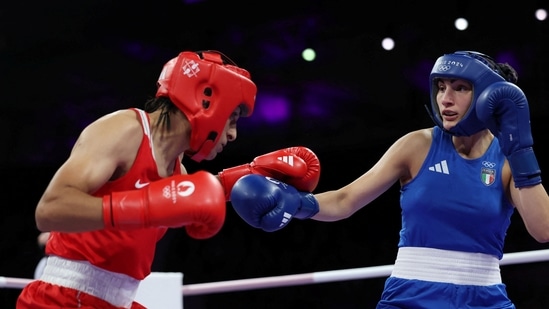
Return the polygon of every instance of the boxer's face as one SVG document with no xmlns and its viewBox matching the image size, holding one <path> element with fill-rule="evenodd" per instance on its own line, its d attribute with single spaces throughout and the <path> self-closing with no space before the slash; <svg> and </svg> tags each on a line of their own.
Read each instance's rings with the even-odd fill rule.
<svg viewBox="0 0 549 309">
<path fill-rule="evenodd" d="M 442 120 L 444 129 L 448 130 L 454 127 L 466 114 L 471 104 L 473 92 L 471 83 L 462 79 L 442 78 L 437 81 L 437 88 L 436 99 Z"/>
<path fill-rule="evenodd" d="M 211 160 L 215 158 L 218 153 L 222 152 L 225 146 L 230 142 L 234 141 L 237 137 L 237 123 L 240 117 L 241 113 L 241 107 L 237 107 L 230 116 L 227 120 L 223 131 L 218 141 L 215 146 L 210 153 L 204 160 Z"/>
</svg>

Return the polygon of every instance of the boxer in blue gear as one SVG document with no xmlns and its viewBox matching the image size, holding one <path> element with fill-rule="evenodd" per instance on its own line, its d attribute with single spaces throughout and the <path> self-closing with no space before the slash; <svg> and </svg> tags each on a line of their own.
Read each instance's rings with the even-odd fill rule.
<svg viewBox="0 0 549 309">
<path fill-rule="evenodd" d="M 499 262 L 503 255 L 504 244 L 511 217 L 516 209 L 520 215 L 530 235 L 540 243 L 549 242 L 549 197 L 541 182 L 541 174 L 533 149 L 528 102 L 522 90 L 516 86 L 517 73 L 508 63 L 498 63 L 488 56 L 474 51 L 460 51 L 442 56 L 436 61 L 429 77 L 431 85 L 431 103 L 428 109 L 436 125 L 407 133 L 392 144 L 376 164 L 359 177 L 341 188 L 311 195 L 318 203 L 305 203 L 319 207 L 304 217 L 319 221 L 338 221 L 349 217 L 370 203 L 398 182 L 401 187 L 402 224 L 397 256 L 392 273 L 386 282 L 376 309 L 415 308 L 439 309 L 478 308 L 511 309 L 516 307 L 509 298 L 500 273 Z M 246 222 L 258 222 L 273 209 L 280 214 L 286 207 L 294 214 L 301 202 L 294 190 L 277 190 L 276 198 L 266 193 L 273 190 L 253 184 L 254 201 L 235 197 L 244 196 L 253 182 L 243 177 L 233 191 L 233 205 L 238 212 L 246 209 Z"/>
</svg>

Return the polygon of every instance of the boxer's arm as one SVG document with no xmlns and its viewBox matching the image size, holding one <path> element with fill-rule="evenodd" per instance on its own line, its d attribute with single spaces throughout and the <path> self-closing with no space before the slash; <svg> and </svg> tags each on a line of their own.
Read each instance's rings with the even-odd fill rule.
<svg viewBox="0 0 549 309">
<path fill-rule="evenodd" d="M 323 192 L 319 192 L 314 195 L 319 204 L 320 211 L 310 219 L 320 221 L 324 221 L 328 222 L 341 220 L 349 217 L 364 207 L 368 206 L 372 202 L 398 182 L 402 185 L 413 179 L 419 170 L 430 148 L 432 129 L 422 129 L 410 132 L 398 139 L 369 170 L 347 184 L 339 188 Z"/>
<path fill-rule="evenodd" d="M 119 111 L 105 116 L 97 120 L 84 129 L 78 138 L 68 158 L 55 173 L 36 206 L 35 218 L 38 229 L 42 231 L 54 231 L 77 232 L 95 230 L 103 228 L 102 206 L 102 198 L 90 195 L 113 177 L 119 167 L 132 161 L 141 141 L 142 135 L 142 129 L 134 111 L 127 111 Z"/>
</svg>

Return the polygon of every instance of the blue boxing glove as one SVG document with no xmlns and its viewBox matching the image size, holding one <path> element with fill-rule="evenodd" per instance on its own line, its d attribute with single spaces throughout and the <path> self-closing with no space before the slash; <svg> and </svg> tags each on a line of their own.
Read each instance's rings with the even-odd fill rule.
<svg viewBox="0 0 549 309">
<path fill-rule="evenodd" d="M 541 172 L 535 155 L 533 149 L 533 140 L 530 125 L 530 118 L 528 102 L 526 97 L 520 88 L 514 84 L 507 82 L 497 82 L 487 87 L 480 95 L 478 99 L 476 108 L 477 116 L 480 120 L 487 124 L 487 126 L 498 139 L 501 148 L 508 160 L 515 183 L 515 187 L 519 188 L 534 185 L 541 183 Z"/>
<path fill-rule="evenodd" d="M 273 178 L 255 174 L 251 174 L 242 177 L 236 182 L 231 191 L 230 199 L 233 207 L 240 217 L 250 225 L 268 232 L 276 231 L 286 226 L 294 217 L 300 219 L 307 219 L 315 215 L 319 210 L 319 205 L 313 194 L 306 192 L 300 192 L 292 186 Z"/>
</svg>

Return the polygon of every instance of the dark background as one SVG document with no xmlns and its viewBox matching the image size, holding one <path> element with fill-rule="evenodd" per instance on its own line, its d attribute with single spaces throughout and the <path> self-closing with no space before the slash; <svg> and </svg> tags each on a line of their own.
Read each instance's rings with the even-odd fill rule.
<svg viewBox="0 0 549 309">
<path fill-rule="evenodd" d="M 4 1 L 0 8 L 0 88 L 2 96 L 0 165 L 2 205 L 0 276 L 30 278 L 42 253 L 36 244 L 37 230 L 34 223 L 34 207 L 57 167 L 65 160 L 79 132 L 93 120 L 114 110 L 141 105 L 154 93 L 156 80 L 164 63 L 182 50 L 219 49 L 240 65 L 250 71 L 259 91 L 254 116 L 239 121 L 239 137 L 214 162 L 184 162 L 190 172 L 203 168 L 215 173 L 226 167 L 248 162 L 257 155 L 284 147 L 302 145 L 313 149 L 322 162 L 322 176 L 316 192 L 339 188 L 364 173 L 398 137 L 411 130 L 433 125 L 423 107 L 428 101 L 428 75 L 436 57 L 458 50 L 478 50 L 513 65 L 519 73 L 519 85 L 529 97 L 536 152 L 542 171 L 549 168 L 545 149 L 547 124 L 549 24 L 534 20 L 534 10 L 545 3 L 530 1 L 504 5 L 499 1 L 406 2 L 304 1 L 249 2 L 245 1 L 68 1 Z M 394 187 L 349 219 L 337 222 L 295 221 L 277 233 L 266 233 L 246 225 L 229 206 L 226 225 L 213 239 L 199 241 L 189 238 L 183 230 L 171 230 L 161 242 L 153 270 L 184 272 L 184 284 L 190 284 L 393 264 L 396 255 L 400 217 L 398 186 Z M 379 298 L 385 278 L 370 279 L 184 297 L 185 308 L 359 308 L 373 308 Z M 549 308 L 547 262 L 502 266 L 502 276 L 518 308 Z M 527 233 L 517 214 L 508 232 L 505 253 L 548 248 L 546 244 L 537 244 Z M 0 304 L 11 309 L 20 290 L 0 288 Z M 299 55 L 305 46 L 317 49 L 317 62 L 303 63 Z M 461 33 L 452 28 L 455 17 L 468 17 L 471 28 Z M 381 50 L 380 39 L 389 35 L 397 40 L 393 51 Z M 287 103 L 280 117 L 273 117 L 279 112 L 278 98 Z"/>
</svg>

